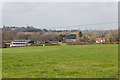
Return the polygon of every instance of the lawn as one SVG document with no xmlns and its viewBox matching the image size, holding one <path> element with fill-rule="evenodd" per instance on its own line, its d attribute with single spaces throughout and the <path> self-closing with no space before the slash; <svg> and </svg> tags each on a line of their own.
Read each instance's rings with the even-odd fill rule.
<svg viewBox="0 0 120 80">
<path fill-rule="evenodd" d="M 1 51 L 3 51 L 3 55 L 2 57 L 3 59 L 2 64 L 3 62 L 2 68 L 3 72 L 2 73 L 2 77 L 5 78 L 117 78 L 118 76 L 118 45 L 114 44 L 108 44 L 104 45 L 103 44 L 99 45 L 70 45 L 52 46 L 47 46 L 41 47 L 43 46 L 35 47 L 29 47 L 11 48 L 5 48 Z"/>
</svg>

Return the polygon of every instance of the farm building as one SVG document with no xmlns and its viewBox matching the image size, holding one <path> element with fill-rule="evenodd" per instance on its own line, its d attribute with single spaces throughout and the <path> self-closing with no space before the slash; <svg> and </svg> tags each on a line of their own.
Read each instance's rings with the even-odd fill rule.
<svg viewBox="0 0 120 80">
<path fill-rule="evenodd" d="M 8 41 L 4 41 L 0 42 L 3 44 L 1 45 L 3 49 L 4 48 L 10 47 L 11 40 L 6 40 Z"/>
<path fill-rule="evenodd" d="M 14 41 L 10 43 L 10 47 L 23 47 L 34 44 L 34 41 L 26 40 L 18 40 Z"/>
<path fill-rule="evenodd" d="M 27 46 L 27 43 L 29 42 L 11 42 L 10 47 L 23 47 Z"/>
</svg>

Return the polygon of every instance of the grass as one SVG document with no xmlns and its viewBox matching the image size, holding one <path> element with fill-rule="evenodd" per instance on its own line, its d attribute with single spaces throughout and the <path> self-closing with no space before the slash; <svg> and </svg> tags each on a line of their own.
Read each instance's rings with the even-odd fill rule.
<svg viewBox="0 0 120 80">
<path fill-rule="evenodd" d="M 114 45 L 114 44 L 109 45 L 105 44 L 107 45 L 69 45 L 53 46 L 35 47 L 30 47 L 12 48 L 7 48 L 3 49 L 3 65 L 2 71 L 3 69 L 2 77 L 5 78 L 117 78 L 118 76 L 118 45 Z"/>
</svg>

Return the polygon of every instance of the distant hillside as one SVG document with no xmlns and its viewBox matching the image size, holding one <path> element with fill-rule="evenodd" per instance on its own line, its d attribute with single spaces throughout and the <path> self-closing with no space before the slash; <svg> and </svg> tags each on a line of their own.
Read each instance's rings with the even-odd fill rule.
<svg viewBox="0 0 120 80">
<path fill-rule="evenodd" d="M 14 27 L 4 26 L 2 29 L 3 32 L 7 32 L 11 30 L 15 33 L 22 32 L 40 32 L 40 34 L 44 34 L 42 33 L 47 32 L 49 31 L 45 29 L 40 29 L 32 27 Z"/>
</svg>

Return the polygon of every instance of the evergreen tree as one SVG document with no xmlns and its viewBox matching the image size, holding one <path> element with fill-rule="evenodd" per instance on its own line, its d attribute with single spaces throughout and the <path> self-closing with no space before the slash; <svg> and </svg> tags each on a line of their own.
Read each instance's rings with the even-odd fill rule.
<svg viewBox="0 0 120 80">
<path fill-rule="evenodd" d="M 79 35 L 79 37 L 82 37 L 82 32 L 80 30 Z"/>
</svg>

